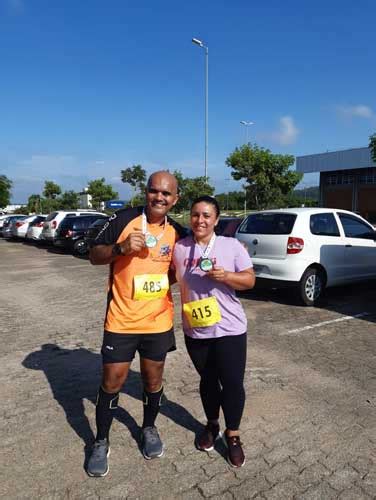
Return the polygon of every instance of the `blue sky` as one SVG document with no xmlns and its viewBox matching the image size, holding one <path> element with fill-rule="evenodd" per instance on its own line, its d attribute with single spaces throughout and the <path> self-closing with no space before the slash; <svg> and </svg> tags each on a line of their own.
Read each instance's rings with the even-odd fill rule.
<svg viewBox="0 0 376 500">
<path fill-rule="evenodd" d="M 0 172 L 13 180 L 13 202 L 25 202 L 30 194 L 42 192 L 44 180 L 53 180 L 66 189 L 81 190 L 89 180 L 103 176 L 125 200 L 129 197 L 130 189 L 120 181 L 120 170 L 139 163 L 149 172 L 163 168 L 181 170 L 187 178 L 204 174 L 204 51 L 191 42 L 192 36 L 203 40 L 209 47 L 209 149 L 208 174 L 218 193 L 241 186 L 231 179 L 225 160 L 235 147 L 246 141 L 246 131 L 240 120 L 255 122 L 248 129 L 248 139 L 277 153 L 301 155 L 368 145 L 368 136 L 376 130 L 376 66 L 374 61 L 376 4 L 373 0 L 306 0 L 281 0 L 183 1 L 74 0 L 0 0 Z M 316 176 L 305 176 L 303 185 L 315 184 Z"/>
</svg>

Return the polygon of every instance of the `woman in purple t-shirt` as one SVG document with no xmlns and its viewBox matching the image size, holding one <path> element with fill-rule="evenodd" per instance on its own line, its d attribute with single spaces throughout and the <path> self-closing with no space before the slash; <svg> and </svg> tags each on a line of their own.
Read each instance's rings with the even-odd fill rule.
<svg viewBox="0 0 376 500">
<path fill-rule="evenodd" d="M 243 290 L 253 288 L 255 281 L 252 262 L 246 250 L 236 239 L 215 235 L 215 227 L 218 222 L 220 210 L 216 199 L 209 196 L 201 196 L 193 202 L 191 210 L 191 226 L 193 235 L 178 241 L 174 247 L 173 262 L 181 292 L 183 327 L 187 349 L 194 365 L 200 376 L 200 394 L 207 421 L 204 431 L 196 440 L 196 447 L 203 451 L 211 451 L 216 440 L 220 436 L 219 413 L 222 407 L 226 428 L 223 438 L 228 450 L 228 462 L 235 467 L 244 466 L 245 459 L 239 434 L 239 428 L 245 401 L 244 378 L 247 344 L 246 336 L 247 326 L 246 316 L 234 290 Z"/>
</svg>

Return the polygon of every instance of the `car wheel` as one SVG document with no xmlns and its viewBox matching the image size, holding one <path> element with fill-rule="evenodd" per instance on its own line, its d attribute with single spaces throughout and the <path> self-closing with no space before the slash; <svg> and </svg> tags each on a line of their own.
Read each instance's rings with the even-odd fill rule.
<svg viewBox="0 0 376 500">
<path fill-rule="evenodd" d="M 324 273 L 320 270 L 313 267 L 309 267 L 304 273 L 300 281 L 299 290 L 299 294 L 301 299 L 305 305 L 310 306 L 314 306 L 317 301 L 321 297 L 325 287 L 325 278 Z"/>
<path fill-rule="evenodd" d="M 78 239 L 74 244 L 73 250 L 75 254 L 83 255 L 87 253 L 88 252 L 88 248 L 86 243 L 85 240 L 81 239 Z"/>
</svg>

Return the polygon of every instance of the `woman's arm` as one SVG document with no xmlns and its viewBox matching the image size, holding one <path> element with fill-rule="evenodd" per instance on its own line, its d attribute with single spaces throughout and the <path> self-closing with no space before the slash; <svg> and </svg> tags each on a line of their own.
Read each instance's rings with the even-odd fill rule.
<svg viewBox="0 0 376 500">
<path fill-rule="evenodd" d="M 253 268 L 249 268 L 242 271 L 236 272 L 225 271 L 223 267 L 218 267 L 214 266 L 214 267 L 211 271 L 207 272 L 207 276 L 215 281 L 224 283 L 229 286 L 236 290 L 243 290 L 250 289 L 254 287 L 256 278 L 254 273 Z"/>
</svg>

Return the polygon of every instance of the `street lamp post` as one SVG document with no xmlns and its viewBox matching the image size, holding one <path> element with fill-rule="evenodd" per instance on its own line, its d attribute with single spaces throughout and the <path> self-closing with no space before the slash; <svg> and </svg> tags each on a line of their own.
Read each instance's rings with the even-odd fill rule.
<svg viewBox="0 0 376 500">
<path fill-rule="evenodd" d="M 244 120 L 240 121 L 240 124 L 245 126 L 246 132 L 246 144 L 248 144 L 248 127 L 254 124 L 255 123 L 251 121 L 247 121 Z"/>
<path fill-rule="evenodd" d="M 208 162 L 208 47 L 204 45 L 202 41 L 196 38 L 192 38 L 192 42 L 205 50 L 205 159 L 204 174 L 205 178 L 205 182 L 207 182 L 208 176 L 207 168 Z"/>
<path fill-rule="evenodd" d="M 226 202 L 226 210 L 228 213 L 229 207 L 229 184 L 231 180 L 230 178 L 225 178 L 225 181 L 227 181 L 227 185 Z"/>
</svg>

